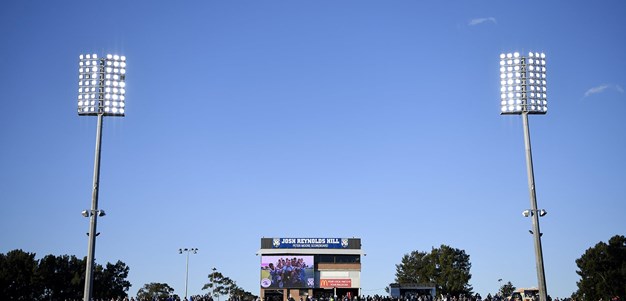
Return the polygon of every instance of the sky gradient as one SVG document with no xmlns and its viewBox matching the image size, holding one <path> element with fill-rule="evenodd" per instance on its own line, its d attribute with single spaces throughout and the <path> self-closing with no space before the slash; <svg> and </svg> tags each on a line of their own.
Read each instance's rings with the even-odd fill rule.
<svg viewBox="0 0 626 301">
<path fill-rule="evenodd" d="M 105 117 L 102 149 L 100 206 L 108 215 L 99 219 L 96 258 L 98 264 L 120 260 L 130 266 L 131 296 L 147 282 L 165 282 L 184 296 L 185 260 L 178 248 L 200 248 L 189 263 L 189 294 L 199 294 L 213 266 L 253 294 L 259 293 L 260 237 L 360 237 L 363 243 L 362 294 L 384 294 L 384 287 L 394 281 L 395 265 L 412 250 L 428 251 L 443 244 L 464 250 L 470 255 L 473 290 L 484 295 L 498 291 L 500 278 L 522 288 L 537 285 L 530 219 L 521 216 L 529 204 L 521 117 L 499 115 L 499 55 L 503 52 L 543 51 L 547 57 L 548 115 L 530 117 L 538 207 L 549 211 L 541 220 L 547 288 L 551 297 L 569 297 L 576 289 L 576 259 L 597 243 L 626 232 L 626 118 L 622 115 L 626 108 L 626 1 L 357 1 L 108 1 L 7 1 L 0 2 L 0 102 L 5 113 L 0 119 L 0 253 L 20 248 L 41 258 L 48 254 L 86 256 L 88 221 L 79 212 L 90 207 L 97 118 L 77 116 L 78 56 L 83 53 L 120 54 L 127 56 L 126 118 Z"/>
</svg>

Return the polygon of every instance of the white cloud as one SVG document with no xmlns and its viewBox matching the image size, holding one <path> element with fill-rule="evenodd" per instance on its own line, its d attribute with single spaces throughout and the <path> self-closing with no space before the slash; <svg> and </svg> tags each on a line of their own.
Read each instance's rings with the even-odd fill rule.
<svg viewBox="0 0 626 301">
<path fill-rule="evenodd" d="M 491 22 L 495 24 L 497 24 L 497 22 L 495 18 L 493 17 L 489 17 L 485 18 L 477 18 L 470 20 L 468 24 L 469 26 L 473 26 L 481 24 L 487 22 Z"/>
<path fill-rule="evenodd" d="M 607 89 L 611 89 L 616 91 L 620 93 L 624 93 L 624 89 L 621 86 L 617 85 L 602 84 L 602 85 L 594 87 L 589 89 L 585 92 L 584 97 L 587 97 L 592 95 L 595 94 L 601 93 L 607 90 Z"/>
<path fill-rule="evenodd" d="M 585 92 L 584 96 L 587 97 L 591 95 L 600 93 L 606 90 L 609 86 L 605 84 L 600 86 L 594 87 L 590 89 Z"/>
</svg>

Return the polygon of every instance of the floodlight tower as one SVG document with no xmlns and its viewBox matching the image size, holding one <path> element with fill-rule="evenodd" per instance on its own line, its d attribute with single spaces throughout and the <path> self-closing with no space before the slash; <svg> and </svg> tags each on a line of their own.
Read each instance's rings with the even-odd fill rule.
<svg viewBox="0 0 626 301">
<path fill-rule="evenodd" d="M 527 56 L 522 56 L 518 52 L 500 54 L 501 103 L 501 114 L 509 114 L 522 115 L 524 131 L 526 161 L 532 220 L 536 263 L 540 301 L 548 301 L 544 268 L 539 221 L 540 213 L 537 209 L 536 195 L 528 119 L 528 114 L 539 114 L 543 115 L 547 113 L 546 80 L 546 62 L 544 53 L 529 52 Z"/>
<path fill-rule="evenodd" d="M 186 252 L 186 269 L 185 288 L 185 295 L 184 300 L 187 300 L 188 284 L 188 278 L 189 260 L 189 256 L 190 252 L 193 252 L 193 254 L 197 254 L 198 248 L 180 248 L 179 250 L 179 254 L 183 254 L 183 252 Z"/>
<path fill-rule="evenodd" d="M 86 268 L 84 301 L 92 301 L 93 272 L 95 251 L 97 216 L 104 216 L 104 211 L 98 209 L 99 181 L 103 116 L 116 116 L 123 117 L 125 113 L 125 86 L 126 60 L 125 56 L 107 54 L 104 58 L 99 58 L 97 54 L 79 55 L 78 110 L 78 116 L 97 116 L 96 148 L 95 153 L 91 210 L 83 210 L 83 216 L 90 217 L 89 241 Z"/>
</svg>

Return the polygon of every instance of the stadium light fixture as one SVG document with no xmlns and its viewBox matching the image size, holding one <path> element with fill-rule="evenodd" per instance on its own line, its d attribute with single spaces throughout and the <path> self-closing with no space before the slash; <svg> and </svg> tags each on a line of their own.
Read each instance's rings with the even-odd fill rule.
<svg viewBox="0 0 626 301">
<path fill-rule="evenodd" d="M 125 81 L 126 73 L 126 56 L 108 54 L 102 58 L 95 54 L 80 54 L 79 59 L 79 68 L 77 110 L 79 116 L 97 116 L 96 143 L 91 210 L 83 210 L 82 215 L 90 218 L 90 228 L 85 280 L 84 301 L 92 301 L 93 274 L 96 238 L 97 217 L 105 216 L 105 211 L 98 209 L 99 182 L 100 168 L 101 147 L 103 120 L 103 116 L 115 116 L 124 117 L 126 109 L 125 102 L 126 85 Z"/>
<path fill-rule="evenodd" d="M 504 115 L 522 115 L 524 133 L 527 173 L 531 209 L 524 211 L 522 215 L 532 217 L 533 230 L 529 231 L 533 234 L 540 301 L 548 301 L 543 259 L 539 221 L 539 216 L 545 215 L 545 210 L 538 212 L 537 207 L 536 194 L 528 118 L 528 114 L 547 114 L 546 61 L 546 54 L 537 52 L 530 52 L 525 56 L 517 52 L 500 54 L 500 113 Z"/>
<path fill-rule="evenodd" d="M 197 254 L 198 248 L 180 248 L 179 250 L 179 254 L 183 254 L 183 252 L 186 252 L 187 253 L 186 260 L 186 268 L 185 287 L 185 295 L 184 300 L 187 300 L 188 284 L 188 278 L 189 258 L 189 253 L 192 252 L 194 253 L 192 254 Z"/>
<path fill-rule="evenodd" d="M 531 114 L 547 114 L 546 66 L 545 54 L 541 53 L 529 52 L 527 56 L 523 56 L 516 52 L 513 53 L 504 53 L 500 55 L 500 66 L 501 98 L 500 102 L 501 114 L 520 114 L 524 112 Z"/>
<path fill-rule="evenodd" d="M 78 115 L 91 115 L 95 116 L 99 114 L 106 116 L 125 116 L 125 93 L 126 57 L 117 55 L 108 54 L 104 57 L 100 58 L 95 54 L 79 55 L 79 68 Z"/>
</svg>

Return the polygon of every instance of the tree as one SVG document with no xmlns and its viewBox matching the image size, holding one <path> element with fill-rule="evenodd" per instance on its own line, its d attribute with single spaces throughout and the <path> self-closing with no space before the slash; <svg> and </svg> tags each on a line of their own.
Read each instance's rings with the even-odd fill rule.
<svg viewBox="0 0 626 301">
<path fill-rule="evenodd" d="M 229 291 L 229 285 L 232 281 L 230 278 L 226 277 L 221 273 L 214 268 L 212 273 L 208 274 L 209 282 L 202 287 L 202 290 L 208 289 L 212 292 L 210 293 L 219 300 L 219 296 L 227 294 Z"/>
<path fill-rule="evenodd" d="M 253 300 L 257 297 L 251 293 L 244 290 L 235 284 L 237 283 L 230 278 L 225 276 L 214 268 L 212 273 L 208 274 L 209 282 L 205 284 L 202 288 L 202 290 L 210 290 L 211 295 L 219 300 L 219 296 L 224 295 L 228 295 L 238 297 L 242 300 Z"/>
<path fill-rule="evenodd" d="M 66 255 L 58 256 L 48 255 L 39 260 L 34 259 L 36 254 L 25 252 L 21 250 L 12 250 L 5 255 L 0 253 L 0 299 L 5 300 L 77 300 L 83 297 L 85 278 L 85 260 Z M 119 261 L 115 264 L 107 263 L 106 268 L 96 264 L 94 268 L 94 296 L 98 298 L 110 298 L 125 297 L 130 285 L 126 278 L 130 269 L 123 262 Z"/>
<path fill-rule="evenodd" d="M 0 294 L 3 300 L 36 300 L 44 293 L 36 278 L 37 261 L 35 259 L 35 253 L 28 253 L 21 250 L 9 251 L 6 255 L 0 253 Z"/>
<path fill-rule="evenodd" d="M 173 294 L 174 291 L 175 290 L 165 283 L 156 283 L 152 282 L 154 283 L 145 284 L 143 288 L 139 289 L 137 293 L 137 300 L 152 300 L 155 296 L 159 300 L 166 300 L 169 296 Z"/>
<path fill-rule="evenodd" d="M 250 292 L 246 291 L 235 284 L 234 284 L 230 291 L 230 295 L 237 298 L 239 300 L 247 301 L 251 301 L 256 299 L 256 296 L 254 295 Z"/>
<path fill-rule="evenodd" d="M 514 291 L 515 291 L 516 288 L 510 281 L 500 287 L 499 291 L 501 295 L 501 296 L 506 297 L 511 296 Z"/>
<path fill-rule="evenodd" d="M 83 294 L 85 273 L 84 275 L 85 262 L 73 256 L 63 255 L 61 256 L 47 255 L 40 260 L 37 270 L 37 278 L 43 289 L 43 294 L 42 299 L 47 300 L 64 300 L 79 299 Z"/>
<path fill-rule="evenodd" d="M 429 253 L 418 251 L 413 251 L 409 254 L 406 254 L 402 257 L 401 264 L 396 265 L 396 282 L 405 284 L 410 283 L 423 284 L 434 285 L 434 280 L 432 272 L 432 268 L 434 268 L 434 264 L 429 256 Z"/>
<path fill-rule="evenodd" d="M 577 282 L 578 290 L 575 295 L 585 300 L 609 300 L 613 297 L 619 296 L 622 301 L 626 298 L 626 237 L 621 235 L 616 235 L 609 239 L 608 244 L 601 242 L 597 243 L 594 247 L 587 249 L 585 252 L 576 262 L 579 269 L 577 273 L 582 279 Z"/>
<path fill-rule="evenodd" d="M 107 263 L 105 268 L 99 266 L 95 269 L 94 278 L 94 297 L 105 299 L 108 299 L 127 296 L 127 292 L 131 286 L 130 282 L 126 280 L 129 272 L 129 269 L 124 262 L 118 260 L 115 264 Z"/>
<path fill-rule="evenodd" d="M 472 293 L 472 287 L 468 284 L 471 277 L 470 271 L 471 265 L 468 255 L 462 250 L 452 248 L 446 245 L 442 245 L 438 248 L 433 247 L 430 253 L 418 251 L 414 251 L 403 256 L 401 263 L 396 265 L 396 277 L 395 282 L 400 283 L 412 283 L 424 285 L 431 285 L 435 287 L 438 294 L 449 294 L 453 295 L 468 294 Z"/>
</svg>

